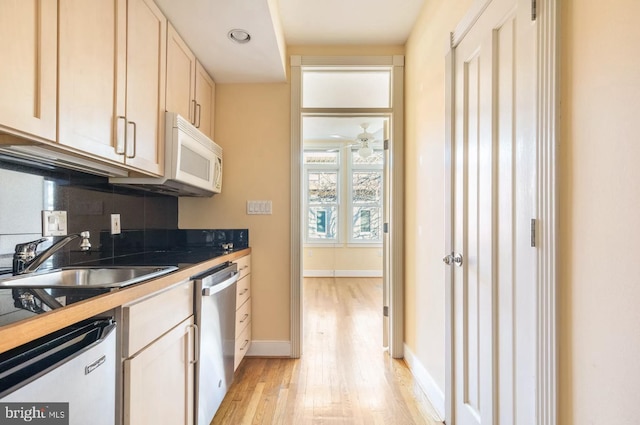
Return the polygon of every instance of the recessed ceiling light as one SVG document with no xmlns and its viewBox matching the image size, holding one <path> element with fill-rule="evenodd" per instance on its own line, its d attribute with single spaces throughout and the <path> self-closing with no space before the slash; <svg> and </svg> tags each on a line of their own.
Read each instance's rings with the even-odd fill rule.
<svg viewBox="0 0 640 425">
<path fill-rule="evenodd" d="M 233 41 L 240 44 L 245 44 L 249 42 L 251 38 L 250 34 L 245 30 L 241 29 L 233 29 L 228 32 L 228 38 Z"/>
</svg>

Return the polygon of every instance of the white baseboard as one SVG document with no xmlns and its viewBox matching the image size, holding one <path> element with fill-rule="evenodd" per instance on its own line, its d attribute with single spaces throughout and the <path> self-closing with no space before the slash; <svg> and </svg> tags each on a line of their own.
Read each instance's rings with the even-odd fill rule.
<svg viewBox="0 0 640 425">
<path fill-rule="evenodd" d="M 247 352 L 247 356 L 264 357 L 291 357 L 291 341 L 279 341 L 257 340 L 253 340 L 249 349 Z"/>
<path fill-rule="evenodd" d="M 445 417 L 445 403 L 444 392 L 437 384 L 424 366 L 416 357 L 406 344 L 404 346 L 404 358 L 418 384 L 422 389 L 439 416 L 438 420 L 443 421 Z"/>
<path fill-rule="evenodd" d="M 382 270 L 303 270 L 303 277 L 382 277 L 383 275 Z"/>
</svg>

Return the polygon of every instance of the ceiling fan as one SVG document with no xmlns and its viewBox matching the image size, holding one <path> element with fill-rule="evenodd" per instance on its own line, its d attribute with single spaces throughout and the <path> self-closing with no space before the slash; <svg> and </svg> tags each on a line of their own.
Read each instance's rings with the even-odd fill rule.
<svg viewBox="0 0 640 425">
<path fill-rule="evenodd" d="M 363 123 L 360 125 L 364 131 L 357 135 L 353 143 L 342 146 L 345 148 L 350 148 L 355 146 L 359 146 L 358 153 L 361 157 L 365 158 L 371 155 L 373 152 L 371 145 L 375 142 L 375 138 L 373 134 L 367 132 L 367 128 L 369 127 L 369 123 Z M 339 149 L 331 149 L 327 152 L 334 152 Z"/>
</svg>

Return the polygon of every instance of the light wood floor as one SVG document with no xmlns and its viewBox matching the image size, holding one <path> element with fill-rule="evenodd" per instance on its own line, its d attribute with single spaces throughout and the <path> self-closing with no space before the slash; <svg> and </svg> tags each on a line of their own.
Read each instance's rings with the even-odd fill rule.
<svg viewBox="0 0 640 425">
<path fill-rule="evenodd" d="M 304 278 L 304 336 L 303 353 L 301 359 L 245 358 L 236 373 L 234 382 L 211 424 L 363 424 L 405 425 L 418 424 L 436 425 L 441 423 L 431 419 L 433 410 L 413 379 L 404 361 L 391 359 L 382 348 L 382 280 L 377 278 Z"/>
</svg>

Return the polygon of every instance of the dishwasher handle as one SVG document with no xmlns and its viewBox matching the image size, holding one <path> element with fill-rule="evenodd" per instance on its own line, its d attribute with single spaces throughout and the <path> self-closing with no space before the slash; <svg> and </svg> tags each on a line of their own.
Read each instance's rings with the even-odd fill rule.
<svg viewBox="0 0 640 425">
<path fill-rule="evenodd" d="M 202 296 L 212 296 L 222 291 L 237 282 L 239 275 L 239 271 L 233 271 L 230 277 L 223 281 L 219 283 L 214 284 L 210 286 L 203 287 L 202 292 Z M 204 283 L 206 282 L 206 278 L 203 282 Z"/>
</svg>

